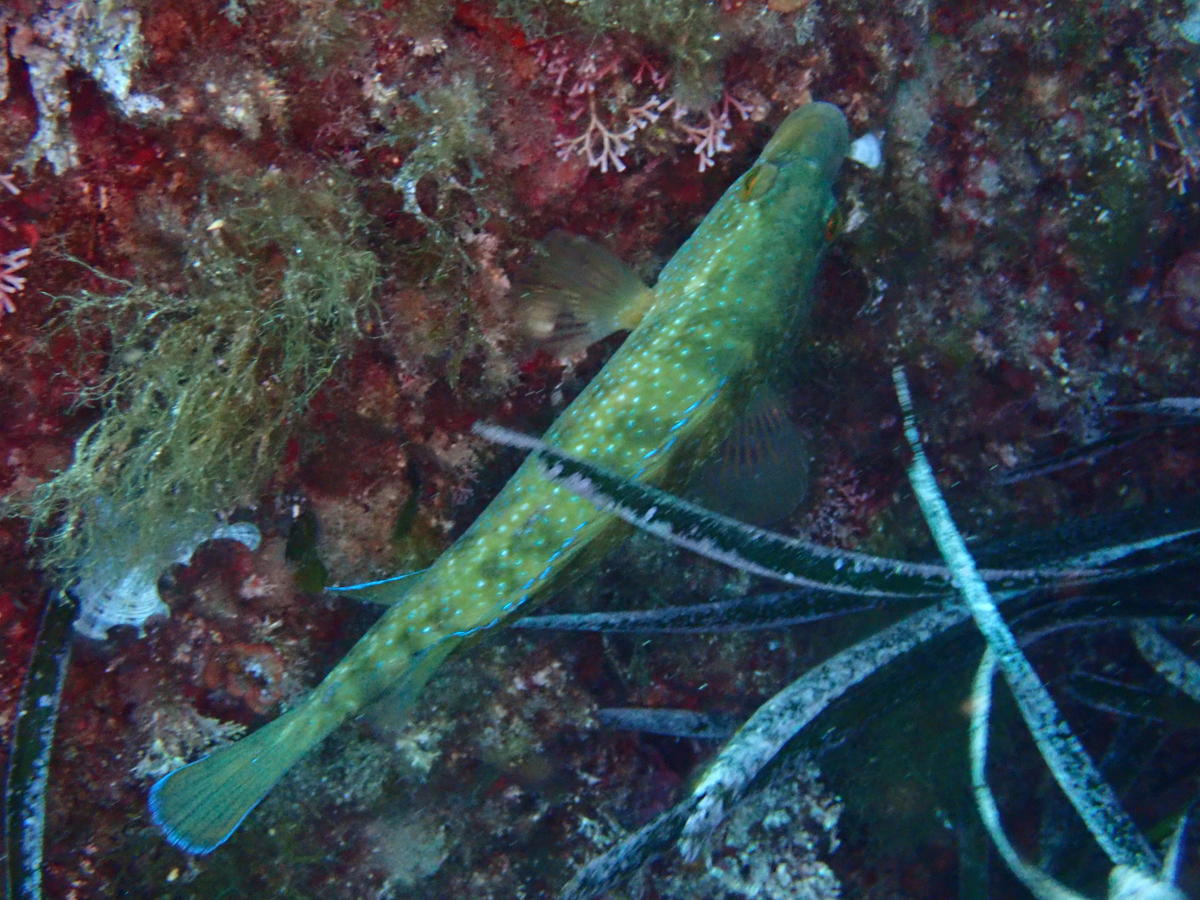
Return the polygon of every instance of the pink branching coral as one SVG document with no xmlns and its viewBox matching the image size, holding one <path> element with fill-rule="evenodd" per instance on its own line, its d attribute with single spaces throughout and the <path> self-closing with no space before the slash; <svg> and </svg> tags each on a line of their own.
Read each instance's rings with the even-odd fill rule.
<svg viewBox="0 0 1200 900">
<path fill-rule="evenodd" d="M 13 298 L 25 288 L 26 277 L 16 274 L 27 266 L 31 247 L 23 247 L 0 253 L 0 316 L 17 312 Z M 20 195 L 21 191 L 15 182 L 15 173 L 0 174 L 0 187 L 14 195 Z M 0 225 L 12 229 L 11 225 L 6 218 L 0 220 Z"/>
<path fill-rule="evenodd" d="M 1133 81 L 1128 90 L 1128 95 L 1133 104 L 1126 118 L 1141 120 L 1149 137 L 1149 156 L 1152 161 L 1163 160 L 1167 165 L 1167 187 L 1181 196 L 1186 193 L 1190 184 L 1200 175 L 1200 133 L 1183 106 L 1193 93 L 1191 87 L 1182 92 L 1163 85 L 1153 86 L 1141 81 Z M 1164 135 L 1157 126 L 1157 121 L 1165 122 L 1168 134 Z"/>
<path fill-rule="evenodd" d="M 624 113 L 624 127 L 605 122 L 598 109 L 597 94 L 611 95 L 609 105 L 623 105 L 633 86 L 632 80 L 624 77 L 625 60 L 610 41 L 604 41 L 599 48 L 578 58 L 564 40 L 539 48 L 537 55 L 547 77 L 553 79 L 553 93 L 564 97 L 570 121 L 579 121 L 586 115 L 587 122 L 582 134 L 572 138 L 560 136 L 555 142 L 559 158 L 566 159 L 573 155 L 584 156 L 589 166 L 607 174 L 610 167 L 618 173 L 627 169 L 623 159 L 638 131 L 657 120 L 664 106 L 657 94 L 652 94 L 639 104 L 628 107 Z M 648 69 L 653 84 L 665 78 L 643 60 L 637 72 L 640 77 Z"/>
<path fill-rule="evenodd" d="M 683 121 L 688 111 L 681 107 L 677 107 L 674 119 L 688 142 L 694 145 L 694 154 L 698 156 L 698 166 L 700 173 L 714 165 L 714 158 L 717 154 L 730 151 L 732 147 L 725 138 L 732 126 L 731 111 L 735 111 L 743 121 L 750 118 L 754 108 L 752 104 L 739 101 L 726 90 L 722 94 L 722 100 L 704 112 L 705 119 L 700 126 L 692 126 Z"/>
<path fill-rule="evenodd" d="M 713 166 L 715 156 L 733 149 L 727 138 L 735 111 L 743 121 L 759 111 L 754 104 L 739 100 L 728 90 L 723 91 L 720 100 L 702 113 L 696 125 L 687 120 L 696 112 L 663 95 L 671 78 L 670 69 L 656 66 L 642 56 L 632 58 L 616 49 L 610 39 L 580 57 L 564 40 L 541 46 L 536 55 L 553 92 L 564 99 L 569 122 L 586 121 L 583 132 L 573 137 L 559 136 L 554 143 L 560 160 L 578 155 L 603 173 L 626 171 L 626 159 L 639 133 L 656 123 L 669 110 L 672 114 L 662 135 L 670 141 L 692 146 L 701 172 Z M 611 112 L 605 117 L 604 106 Z"/>
<path fill-rule="evenodd" d="M 583 156 L 590 167 L 599 168 L 602 173 L 607 173 L 610 165 L 614 171 L 622 172 L 627 168 L 622 159 L 630 148 L 630 144 L 638 130 L 658 118 L 657 112 L 652 112 L 657 102 L 656 96 L 637 109 L 651 111 L 640 116 L 630 115 L 628 123 L 624 129 L 616 131 L 605 125 L 597 114 L 595 98 L 589 96 L 588 108 L 589 120 L 583 134 L 575 138 L 558 137 L 555 142 L 559 158 L 566 159 L 573 155 Z"/>
<path fill-rule="evenodd" d="M 27 246 L 0 254 L 0 315 L 16 312 L 16 307 L 12 299 L 25 288 L 26 277 L 15 274 L 25 268 L 30 250 Z"/>
</svg>

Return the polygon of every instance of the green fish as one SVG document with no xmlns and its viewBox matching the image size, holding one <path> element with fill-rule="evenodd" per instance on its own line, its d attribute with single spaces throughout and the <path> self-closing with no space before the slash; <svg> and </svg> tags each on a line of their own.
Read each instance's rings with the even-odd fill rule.
<svg viewBox="0 0 1200 900">
<path fill-rule="evenodd" d="M 617 289 L 642 315 L 624 344 L 546 433 L 545 441 L 627 476 L 655 484 L 671 484 L 688 473 L 715 445 L 808 313 L 812 282 L 836 215 L 832 186 L 848 148 L 848 128 L 842 113 L 832 105 L 814 102 L 788 115 L 753 166 L 729 188 L 662 272 L 653 291 L 619 276 L 579 280 Z M 531 600 L 547 596 L 557 581 L 595 557 L 625 531 L 617 520 L 545 478 L 535 460 L 527 460 L 470 528 L 427 570 L 377 584 L 369 592 L 391 607 L 302 703 L 252 734 L 162 778 L 150 789 L 149 811 L 170 842 L 191 853 L 208 853 L 220 846 L 291 767 L 337 727 L 389 689 L 415 694 L 439 663 L 466 636 L 499 623 Z M 611 323 L 620 326 L 629 320 L 615 313 Z"/>
</svg>

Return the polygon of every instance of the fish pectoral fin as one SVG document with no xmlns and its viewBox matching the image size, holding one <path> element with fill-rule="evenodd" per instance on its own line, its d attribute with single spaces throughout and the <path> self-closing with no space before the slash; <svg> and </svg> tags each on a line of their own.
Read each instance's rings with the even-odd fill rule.
<svg viewBox="0 0 1200 900">
<path fill-rule="evenodd" d="M 766 526 L 779 522 L 795 510 L 806 496 L 809 483 L 811 444 L 807 433 L 793 418 L 784 398 L 770 386 L 762 385 L 752 393 L 743 411 L 731 425 L 729 434 L 710 460 L 696 473 L 687 494 L 701 504 L 721 513 L 758 526 Z"/>
<path fill-rule="evenodd" d="M 652 304 L 655 294 L 634 271 L 603 247 L 583 237 L 556 230 L 543 241 L 544 255 L 535 260 L 519 280 L 517 317 L 521 330 L 531 341 L 554 355 L 565 358 L 580 352 L 592 343 L 614 332 L 635 327 Z"/>
<path fill-rule="evenodd" d="M 171 843 L 190 853 L 207 854 L 225 842 L 293 764 L 326 735 L 321 729 L 296 728 L 296 718 L 306 708 L 298 707 L 247 736 L 161 778 L 150 790 L 148 802 L 151 817 Z"/>
</svg>

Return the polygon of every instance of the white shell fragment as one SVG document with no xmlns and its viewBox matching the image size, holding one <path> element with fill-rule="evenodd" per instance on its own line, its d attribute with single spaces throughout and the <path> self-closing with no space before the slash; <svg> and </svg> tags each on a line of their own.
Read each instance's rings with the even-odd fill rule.
<svg viewBox="0 0 1200 900">
<path fill-rule="evenodd" d="M 1192 44 L 1200 44 L 1200 2 L 1193 0 L 1188 5 L 1186 18 L 1176 24 L 1176 30 L 1183 39 Z"/>
<path fill-rule="evenodd" d="M 880 136 L 875 133 L 868 132 L 852 142 L 846 157 L 872 170 L 879 168 L 882 163 L 882 145 Z"/>
<path fill-rule="evenodd" d="M 157 586 L 158 580 L 168 563 L 148 558 L 131 566 L 127 564 L 125 554 L 116 552 L 109 555 L 96 554 L 82 566 L 79 578 L 71 590 L 80 607 L 74 626 L 78 633 L 96 640 L 107 640 L 109 628 L 120 625 L 132 626 L 140 629 L 152 616 L 169 614 L 169 609 L 160 597 Z M 261 543 L 261 535 L 257 527 L 247 522 L 220 525 L 196 536 L 182 545 L 174 560 L 178 564 L 187 564 L 198 547 L 211 540 L 228 539 L 237 541 L 253 551 Z"/>
</svg>

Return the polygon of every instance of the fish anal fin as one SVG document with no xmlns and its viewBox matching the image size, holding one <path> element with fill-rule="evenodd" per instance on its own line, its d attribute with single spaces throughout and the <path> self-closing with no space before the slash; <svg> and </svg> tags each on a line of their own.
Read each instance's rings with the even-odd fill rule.
<svg viewBox="0 0 1200 900">
<path fill-rule="evenodd" d="M 407 670 L 377 699 L 364 711 L 364 716 L 376 727 L 385 731 L 397 732 L 409 722 L 411 709 L 426 685 L 446 658 L 463 642 L 464 638 L 457 636 L 448 636 L 415 657 Z"/>
</svg>

